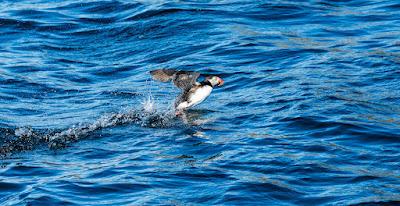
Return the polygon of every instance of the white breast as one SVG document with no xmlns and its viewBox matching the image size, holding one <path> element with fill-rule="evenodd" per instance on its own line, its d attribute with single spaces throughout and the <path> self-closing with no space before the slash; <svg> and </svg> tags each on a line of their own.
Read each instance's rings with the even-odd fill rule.
<svg viewBox="0 0 400 206">
<path fill-rule="evenodd" d="M 188 101 L 187 101 L 180 103 L 177 107 L 177 109 L 183 109 L 194 106 L 201 103 L 202 102 L 209 96 L 212 91 L 213 88 L 212 87 L 207 85 L 197 89 L 189 98 Z"/>
<path fill-rule="evenodd" d="M 197 105 L 198 104 L 202 102 L 209 96 L 212 91 L 213 88 L 210 86 L 205 86 L 198 89 L 191 95 L 190 100 L 191 106 Z"/>
</svg>

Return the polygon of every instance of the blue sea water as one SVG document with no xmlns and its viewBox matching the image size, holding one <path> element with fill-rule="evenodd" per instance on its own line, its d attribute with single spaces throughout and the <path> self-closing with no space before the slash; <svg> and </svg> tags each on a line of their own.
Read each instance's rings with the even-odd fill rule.
<svg viewBox="0 0 400 206">
<path fill-rule="evenodd" d="M 349 205 L 400 204 L 400 2 L 393 0 L 354 0 L 250 1 L 226 0 L 180 1 L 146 0 L 135 1 L 59 0 L 2 0 L 0 9 L 0 204 L 5 205 Z M 149 70 L 171 68 L 217 75 L 225 79 L 225 86 L 215 89 L 206 101 L 189 111 L 187 121 L 174 117 L 171 106 L 179 92 L 173 85 L 151 81 Z"/>
</svg>

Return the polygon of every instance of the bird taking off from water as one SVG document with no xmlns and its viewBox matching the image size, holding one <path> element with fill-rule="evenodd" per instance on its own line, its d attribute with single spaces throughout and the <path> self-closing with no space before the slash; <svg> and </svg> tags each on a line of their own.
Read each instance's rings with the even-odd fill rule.
<svg viewBox="0 0 400 206">
<path fill-rule="evenodd" d="M 215 86 L 221 86 L 225 83 L 220 77 L 216 76 L 208 76 L 201 82 L 197 82 L 197 80 L 201 74 L 197 72 L 187 71 L 181 71 L 170 69 L 160 69 L 156 70 L 150 71 L 153 79 L 163 82 L 167 82 L 172 81 L 174 85 L 182 90 L 182 92 L 177 98 L 175 102 L 175 107 L 177 116 L 183 111 L 204 101 L 210 94 Z"/>
</svg>

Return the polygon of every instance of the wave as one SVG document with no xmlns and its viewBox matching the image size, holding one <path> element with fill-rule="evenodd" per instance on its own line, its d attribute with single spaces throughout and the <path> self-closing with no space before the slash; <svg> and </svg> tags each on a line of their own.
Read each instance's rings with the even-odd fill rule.
<svg viewBox="0 0 400 206">
<path fill-rule="evenodd" d="M 0 148 L 0 156 L 8 156 L 18 152 L 34 149 L 42 145 L 46 145 L 51 149 L 58 149 L 66 147 L 69 144 L 89 136 L 96 131 L 106 128 L 130 124 L 136 124 L 144 127 L 159 128 L 170 127 L 174 125 L 176 118 L 172 110 L 161 111 L 157 110 L 156 105 L 152 97 L 148 96 L 142 103 L 142 108 L 138 109 L 132 109 L 126 112 L 113 113 L 104 115 L 94 122 L 89 124 L 81 124 L 75 125 L 67 129 L 35 129 L 29 126 L 17 128 L 0 128 L 0 133 L 5 142 Z"/>
</svg>

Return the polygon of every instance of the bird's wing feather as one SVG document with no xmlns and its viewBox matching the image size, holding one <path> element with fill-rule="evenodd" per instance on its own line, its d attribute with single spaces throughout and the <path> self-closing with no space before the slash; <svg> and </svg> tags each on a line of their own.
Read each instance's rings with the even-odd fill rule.
<svg viewBox="0 0 400 206">
<path fill-rule="evenodd" d="M 176 70 L 168 69 L 160 69 L 156 70 L 150 71 L 150 75 L 151 74 L 153 79 L 156 80 L 163 82 L 167 82 L 171 80 L 173 80 L 172 79 L 174 75 L 177 71 Z"/>
<path fill-rule="evenodd" d="M 201 74 L 197 72 L 187 71 L 181 71 L 170 69 L 157 69 L 159 70 L 154 70 L 149 73 L 152 75 L 153 79 L 163 82 L 173 81 L 174 85 L 183 90 L 186 90 L 190 88 L 194 85 L 195 85 L 197 79 L 200 75 Z"/>
<path fill-rule="evenodd" d="M 200 75 L 200 73 L 194 72 L 182 71 L 180 71 L 176 73 L 173 79 L 173 81 L 174 85 L 181 89 L 185 90 L 190 89 L 194 84 L 195 86 L 196 82 L 197 79 Z"/>
</svg>

